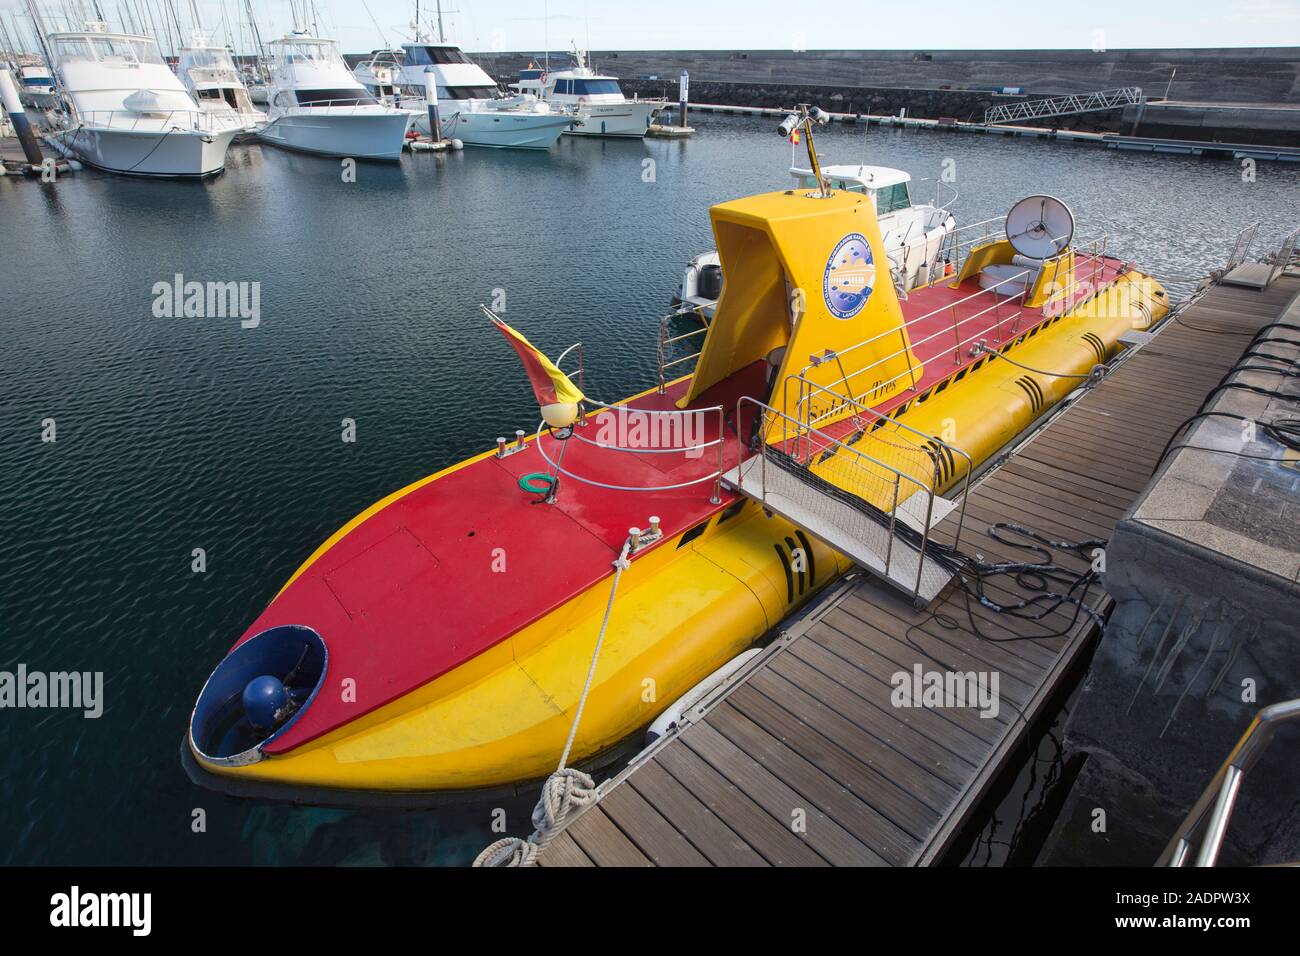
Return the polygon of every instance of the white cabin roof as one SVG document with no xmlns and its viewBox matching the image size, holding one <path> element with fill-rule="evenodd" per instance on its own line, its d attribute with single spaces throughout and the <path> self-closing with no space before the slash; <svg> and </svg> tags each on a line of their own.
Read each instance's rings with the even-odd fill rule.
<svg viewBox="0 0 1300 956">
<path fill-rule="evenodd" d="M 851 180 L 859 182 L 870 189 L 879 189 L 911 181 L 911 175 L 905 171 L 889 167 L 870 165 L 831 165 L 822 167 L 823 176 L 829 179 Z M 790 171 L 794 177 L 812 177 L 812 170 L 807 168 L 792 167 Z"/>
</svg>

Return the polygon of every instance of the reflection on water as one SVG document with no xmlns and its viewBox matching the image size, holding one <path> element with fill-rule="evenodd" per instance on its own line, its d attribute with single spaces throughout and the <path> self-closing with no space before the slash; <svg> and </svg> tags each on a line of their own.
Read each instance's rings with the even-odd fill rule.
<svg viewBox="0 0 1300 956">
<path fill-rule="evenodd" d="M 264 805 L 217 796 L 188 783 L 177 755 L 192 702 L 210 669 L 300 562 L 351 516 L 384 495 L 535 421 L 536 410 L 514 355 L 490 334 L 476 307 L 504 289 L 507 318 L 550 354 L 581 338 L 588 391 L 607 401 L 652 383 L 657 325 L 689 256 L 712 244 L 706 208 L 714 202 L 789 184 L 790 148 L 767 121 L 698 115 L 695 140 L 631 142 L 565 139 L 548 153 L 478 151 L 408 156 L 398 165 L 360 165 L 357 183 L 344 183 L 339 162 L 237 145 L 224 175 L 206 184 L 135 181 L 84 173 L 50 186 L 0 179 L 7 248 L 1 260 L 0 447 L 0 588 L 4 612 L 1 668 L 104 671 L 106 711 L 98 721 L 59 711 L 6 711 L 0 733 L 0 859 L 7 863 L 465 863 L 493 837 L 490 806 L 419 812 L 348 812 Z M 929 198 L 946 159 L 957 174 L 959 222 L 999 215 L 1027 193 L 1056 193 L 1073 206 L 1084 234 L 1107 232 L 1112 248 L 1165 276 L 1194 276 L 1222 262 L 1237 228 L 1260 218 L 1262 240 L 1275 244 L 1300 200 L 1300 170 L 1262 162 L 1252 184 L 1229 162 L 1111 152 L 1083 146 L 834 125 L 817 132 L 826 162 L 874 162 L 910 170 L 917 199 Z M 188 280 L 260 282 L 261 325 L 244 331 L 236 319 L 156 319 L 151 288 L 179 274 Z M 527 831 L 525 807 L 506 810 L 511 832 Z M 344 417 L 357 422 L 356 444 L 339 441 Z M 40 442 L 41 421 L 57 421 L 57 442 Z M 206 550 L 207 572 L 191 572 L 193 549 Z M 208 832 L 194 834 L 191 819 L 202 808 Z"/>
</svg>

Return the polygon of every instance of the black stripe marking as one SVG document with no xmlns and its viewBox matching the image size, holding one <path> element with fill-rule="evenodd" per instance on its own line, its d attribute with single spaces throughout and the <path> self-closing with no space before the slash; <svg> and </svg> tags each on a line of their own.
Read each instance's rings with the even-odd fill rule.
<svg viewBox="0 0 1300 956">
<path fill-rule="evenodd" d="M 774 543 L 774 548 L 781 562 L 785 573 L 787 584 L 787 604 L 793 603 L 794 595 L 794 581 L 791 566 L 788 558 L 786 554 L 779 543 Z"/>
<path fill-rule="evenodd" d="M 805 582 L 806 564 L 806 557 L 802 563 L 804 567 L 798 570 L 798 590 L 800 595 L 804 594 L 806 587 Z M 797 546 L 794 540 L 787 536 L 785 541 L 790 550 L 792 559 L 797 558 L 796 554 Z"/>
<path fill-rule="evenodd" d="M 804 550 L 808 571 L 810 586 L 815 586 L 816 581 L 815 568 L 815 561 L 812 548 L 808 540 L 801 529 L 796 528 L 795 533 L 799 540 Z"/>
</svg>

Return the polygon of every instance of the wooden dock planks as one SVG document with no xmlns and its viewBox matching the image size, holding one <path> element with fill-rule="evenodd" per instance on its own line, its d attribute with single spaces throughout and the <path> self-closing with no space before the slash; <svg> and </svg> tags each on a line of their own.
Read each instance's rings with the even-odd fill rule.
<svg viewBox="0 0 1300 956">
<path fill-rule="evenodd" d="M 748 674 L 698 720 L 643 754 L 604 788 L 603 798 L 559 835 L 539 860 L 543 866 L 634 865 L 922 865 L 934 863 L 949 847 L 1095 630 L 1091 617 L 1062 606 L 1043 621 L 1065 634 L 1043 639 L 1030 623 L 967 604 L 963 591 L 951 585 L 928 609 L 919 611 L 869 577 L 835 590 L 763 653 Z M 1300 280 L 1287 275 L 1260 292 L 1217 285 L 1094 388 L 1059 413 L 970 491 L 961 548 L 989 559 L 1021 559 L 1022 553 L 987 536 L 986 528 L 998 521 L 1023 524 L 1053 539 L 1108 538 L 1116 521 L 1145 486 L 1167 439 L 1236 361 L 1250 336 L 1280 315 L 1300 289 Z M 1001 709 L 995 717 L 982 718 L 971 708 L 896 708 L 890 701 L 892 675 L 915 667 L 998 672 Z M 996 600 L 1020 600 L 1011 581 L 989 588 Z M 1104 614 L 1109 598 L 1095 585 L 1085 603 Z M 940 527 L 935 537 L 951 541 L 956 516 Z M 1064 564 L 1078 567 L 1083 559 L 1057 556 Z"/>
</svg>

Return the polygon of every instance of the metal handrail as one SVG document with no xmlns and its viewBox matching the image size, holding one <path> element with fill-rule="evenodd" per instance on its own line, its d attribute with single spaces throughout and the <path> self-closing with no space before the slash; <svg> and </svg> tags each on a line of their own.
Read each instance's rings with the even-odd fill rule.
<svg viewBox="0 0 1300 956">
<path fill-rule="evenodd" d="M 665 348 L 670 345 L 696 336 L 705 334 L 708 330 L 707 326 L 671 337 L 667 337 L 667 327 L 670 320 L 681 313 L 661 317 L 657 352 L 659 369 L 658 376 L 658 390 L 660 394 L 664 393 L 667 380 L 666 371 L 670 368 L 698 358 L 703 353 L 703 348 L 689 355 L 666 362 Z"/>
<path fill-rule="evenodd" d="M 906 501 L 913 494 L 925 494 L 927 500 L 916 579 L 912 592 L 914 598 L 919 596 L 925 564 L 925 554 L 932 528 L 935 492 L 915 477 L 874 458 L 868 454 L 816 429 L 809 429 L 782 412 L 750 396 L 742 396 L 737 403 L 737 423 L 743 421 L 743 408 L 746 403 L 756 406 L 759 466 L 762 470 L 763 490 L 760 500 L 766 504 L 766 472 L 770 443 L 762 438 L 767 430 L 769 416 L 783 420 L 783 426 L 793 424 L 797 431 L 816 432 L 820 451 L 832 447 L 836 449 L 833 459 L 840 463 L 846 462 L 878 479 L 880 475 L 873 469 L 880 469 L 893 475 L 892 504 L 889 509 L 888 544 L 883 558 L 887 577 L 892 566 L 892 553 L 900 501 Z M 811 468 L 811 443 L 805 440 L 805 461 L 799 465 L 811 475 L 816 475 Z M 881 511 L 885 511 L 841 484 L 829 482 L 846 493 Z M 740 462 L 745 460 L 745 440 L 738 427 L 736 438 Z M 900 496 L 900 487 L 905 482 L 915 488 L 908 496 Z M 799 461 L 794 455 L 789 458 Z"/>
<path fill-rule="evenodd" d="M 648 452 L 666 452 L 683 453 L 697 449 L 702 450 L 716 446 L 718 450 L 717 468 L 714 472 L 689 481 L 665 485 L 627 486 L 611 484 L 584 477 L 562 467 L 563 452 L 559 457 L 560 461 L 554 461 L 546 454 L 542 441 L 543 434 L 549 427 L 544 421 L 540 423 L 535 436 L 538 453 L 556 473 L 588 485 L 621 492 L 656 492 L 678 490 L 713 480 L 713 492 L 710 498 L 710 504 L 721 504 L 721 480 L 724 472 L 725 428 L 725 412 L 723 406 L 713 406 L 698 409 L 672 410 L 637 409 L 626 406 L 611 406 L 589 399 L 592 403 L 611 410 L 643 413 L 651 415 L 677 415 L 718 413 L 719 439 L 692 445 L 669 449 L 643 449 L 614 445 L 607 445 L 582 438 L 575 429 L 571 433 L 570 437 L 603 450 L 637 454 Z"/>
<path fill-rule="evenodd" d="M 802 407 L 811 408 L 811 396 L 804 391 L 818 390 L 855 407 L 854 415 L 863 414 L 869 415 L 881 422 L 881 427 L 893 426 L 907 432 L 926 443 L 934 442 L 934 451 L 921 444 L 914 446 L 916 451 L 926 454 L 930 459 L 934 469 L 932 477 L 931 492 L 937 495 L 940 491 L 939 449 L 948 451 L 966 461 L 958 525 L 954 541 L 954 548 L 959 543 L 964 524 L 965 507 L 969 491 L 970 480 L 974 470 L 973 459 L 966 451 L 868 406 L 851 397 L 845 396 L 800 376 L 786 379 L 784 400 L 788 409 L 789 386 L 798 382 L 801 396 L 796 400 L 796 410 Z M 803 421 L 807 431 L 816 430 L 813 421 L 786 415 L 796 421 Z M 827 413 L 816 420 L 821 421 L 831 413 Z"/>
<path fill-rule="evenodd" d="M 808 364 L 800 370 L 798 377 L 805 378 L 812 368 L 843 356 L 859 348 L 904 331 L 910 327 L 945 311 L 953 311 L 954 362 L 959 364 L 962 346 L 975 342 L 979 336 L 978 332 L 963 340 L 958 331 L 961 326 L 992 312 L 997 313 L 999 329 L 1002 321 L 999 311 L 1004 301 L 996 295 L 996 290 L 1003 285 L 1015 282 L 1030 274 L 1030 269 L 1024 271 L 961 299 L 891 328 L 870 338 Z M 861 369 L 844 375 L 830 384 L 835 385 L 843 384 L 851 392 L 850 380 L 873 370 L 886 362 L 901 356 L 908 356 L 908 369 L 883 382 L 873 385 L 872 390 L 878 391 L 909 375 L 916 376 L 918 366 L 912 364 L 911 357 L 916 347 L 948 334 L 950 330 L 943 329 L 909 344 Z M 993 293 L 994 304 L 960 320 L 956 317 L 956 307 L 987 293 Z M 1018 318 L 1028 291 L 1027 285 L 1017 294 L 1006 298 L 1019 299 L 1021 304 L 1016 313 Z M 918 364 L 920 369 L 947 354 L 947 349 Z M 913 382 L 908 388 L 916 388 Z"/>
<path fill-rule="evenodd" d="M 278 116 L 307 115 L 312 111 L 319 109 L 337 109 L 350 108 L 351 114 L 334 114 L 338 115 L 355 115 L 359 110 L 377 108 L 389 113 L 411 112 L 410 110 L 400 109 L 376 100 L 368 94 L 364 95 L 372 101 L 361 102 L 362 96 L 337 100 L 312 101 L 305 105 L 297 104 L 290 106 L 277 105 L 272 101 L 268 101 L 268 111 L 275 111 Z"/>
<path fill-rule="evenodd" d="M 1198 867 L 1214 866 L 1222 846 L 1231 816 L 1246 773 L 1255 765 L 1281 726 L 1300 720 L 1300 698 L 1269 705 L 1259 711 L 1226 760 L 1187 815 L 1156 863 L 1161 866 L 1181 867 L 1186 865 L 1193 849 L 1193 841 L 1204 833 L 1194 864 Z"/>
<path fill-rule="evenodd" d="M 1001 335 L 1002 318 L 1000 312 L 1004 299 L 1019 300 L 1016 315 L 1017 323 L 1024 309 L 1024 302 L 1030 291 L 1027 282 L 1021 291 L 1012 296 L 998 296 L 996 290 L 1004 285 L 1018 282 L 1035 272 L 1027 268 L 1017 274 L 946 305 L 900 324 L 819 360 L 812 361 L 801 369 L 798 377 L 805 378 L 811 369 L 830 360 L 840 359 L 858 349 L 899 333 L 946 311 L 951 311 L 954 319 L 952 328 L 939 330 L 832 382 L 832 386 L 843 384 L 853 399 L 862 397 L 853 395 L 850 381 L 879 367 L 883 364 L 901 356 L 909 356 L 908 369 L 883 382 L 873 384 L 872 391 L 878 391 L 908 376 L 916 376 L 916 371 L 948 354 L 946 350 L 914 366 L 909 359 L 916 347 L 952 333 L 954 340 L 954 363 L 960 364 L 961 348 L 978 340 L 978 332 L 963 340 L 958 331 L 961 326 L 993 312 L 998 316 L 998 335 Z M 1055 303 L 1068 300 L 1071 306 L 1087 300 L 1087 296 L 1077 300 L 1068 297 L 1081 281 L 1077 271 L 1081 264 L 1092 263 L 1092 272 L 1089 278 L 1094 284 L 1089 296 L 1104 287 L 1105 283 L 1096 284 L 1097 275 L 1104 276 L 1108 235 L 1104 234 L 1091 240 L 1094 252 L 1083 257 L 1075 256 L 1070 282 L 1061 293 L 1053 292 L 1040 311 L 1046 317 Z M 991 292 L 995 303 L 958 321 L 956 308 Z M 1044 260 L 1037 274 L 1059 269 L 1059 263 L 1074 252 L 1072 248 Z M 915 381 L 908 387 L 915 388 Z"/>
<path fill-rule="evenodd" d="M 77 111 L 76 116 L 80 126 L 123 131 L 137 131 L 142 120 L 149 122 L 148 132 L 164 132 L 175 129 L 194 132 L 222 132 L 229 128 L 216 121 L 224 114 L 220 111 L 189 110 L 175 109 L 165 111 L 147 112 L 128 110 L 101 110 Z M 131 119 L 131 124 L 115 124 L 113 119 L 118 116 Z M 188 127 L 175 125 L 181 121 L 188 121 Z M 107 121 L 102 120 L 106 115 Z"/>
<path fill-rule="evenodd" d="M 1225 271 L 1230 271 L 1244 262 L 1255 239 L 1260 223 L 1257 221 L 1241 229 L 1235 238 L 1233 250 L 1225 267 Z"/>
</svg>

